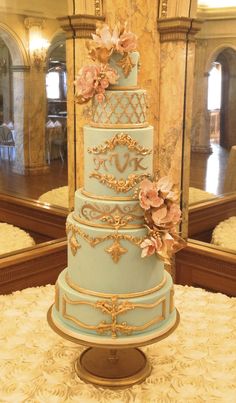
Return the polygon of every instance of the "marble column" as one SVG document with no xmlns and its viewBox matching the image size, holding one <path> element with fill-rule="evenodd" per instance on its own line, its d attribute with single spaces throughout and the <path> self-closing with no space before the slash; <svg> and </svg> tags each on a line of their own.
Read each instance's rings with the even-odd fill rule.
<svg viewBox="0 0 236 403">
<path fill-rule="evenodd" d="M 73 2 L 68 0 L 68 10 L 70 15 L 58 19 L 62 28 L 66 33 L 66 49 L 67 71 L 67 80 L 68 84 L 67 93 L 67 122 L 68 144 L 68 169 L 69 203 L 71 208 L 73 207 L 74 191 L 83 185 L 83 174 L 84 170 L 83 163 L 83 126 L 88 122 L 89 106 L 85 105 L 79 105 L 75 104 L 75 94 L 74 81 L 79 70 L 88 58 L 87 50 L 85 44 L 88 39 L 91 39 L 91 33 L 96 30 L 96 22 L 105 20 L 102 15 L 102 9 L 98 7 L 100 3 L 89 0 L 77 1 Z"/>
<path fill-rule="evenodd" d="M 138 50 L 140 54 L 140 68 L 138 78 L 138 83 L 141 88 L 147 90 L 148 108 L 148 121 L 154 128 L 154 142 L 153 146 L 154 150 L 154 171 L 157 171 L 159 163 L 158 158 L 158 149 L 159 145 L 158 140 L 158 128 L 159 106 L 159 76 L 160 54 L 160 50 L 159 35 L 156 28 L 156 22 L 158 14 L 158 2 L 153 2 L 153 0 L 114 0 L 111 2 L 107 0 L 105 9 L 106 15 L 106 20 L 109 25 L 113 26 L 119 21 L 127 21 L 130 30 L 138 36 Z"/>
<path fill-rule="evenodd" d="M 195 46 L 194 35 L 200 28 L 198 21 L 188 17 L 176 17 L 172 18 L 162 18 L 158 20 L 158 29 L 160 33 L 161 50 L 160 51 L 160 109 L 159 134 L 159 168 L 161 175 L 169 175 L 178 186 L 181 197 L 181 205 L 183 212 L 183 216 L 181 232 L 184 237 L 187 236 L 188 196 L 189 179 L 190 145 L 190 135 L 192 108 L 193 90 L 193 73 Z"/>
<path fill-rule="evenodd" d="M 210 138 L 210 116 L 208 112 L 207 106 L 208 90 L 208 80 L 209 74 L 205 70 L 206 58 L 207 44 L 207 40 L 198 40 L 196 43 L 196 59 L 194 75 L 194 92 L 193 113 L 192 117 L 191 140 L 191 150 L 195 152 L 211 153 Z"/>
</svg>

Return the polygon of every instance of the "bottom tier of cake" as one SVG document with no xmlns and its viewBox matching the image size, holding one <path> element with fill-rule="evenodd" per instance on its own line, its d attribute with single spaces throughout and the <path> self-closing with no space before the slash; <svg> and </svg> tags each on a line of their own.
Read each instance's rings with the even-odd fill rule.
<svg viewBox="0 0 236 403">
<path fill-rule="evenodd" d="M 122 345 L 139 342 L 144 343 L 162 335 L 170 330 L 176 324 L 176 311 L 173 298 L 174 294 L 172 278 L 166 271 L 164 277 L 164 281 L 154 289 L 134 294 L 108 294 L 92 293 L 92 296 L 89 292 L 83 293 L 73 289 L 68 285 L 66 280 L 67 274 L 67 268 L 60 275 L 56 284 L 56 288 L 55 303 L 52 309 L 51 318 L 56 327 L 64 333 L 77 339 L 89 343 Z"/>
</svg>

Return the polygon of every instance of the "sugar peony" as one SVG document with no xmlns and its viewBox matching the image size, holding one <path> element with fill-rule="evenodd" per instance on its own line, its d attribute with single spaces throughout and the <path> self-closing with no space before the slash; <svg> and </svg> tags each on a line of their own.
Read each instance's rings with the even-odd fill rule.
<svg viewBox="0 0 236 403">
<path fill-rule="evenodd" d="M 164 201 L 163 200 L 163 199 L 158 196 L 158 193 L 155 184 L 148 180 L 149 179 L 144 179 L 141 183 L 140 187 L 139 198 L 141 207 L 145 210 L 147 210 L 151 207 L 158 207 L 162 205 Z"/>
<path fill-rule="evenodd" d="M 127 53 L 136 50 L 137 44 L 137 37 L 134 33 L 125 31 L 120 37 L 117 44 L 116 49 L 119 53 Z"/>
<path fill-rule="evenodd" d="M 151 238 L 147 238 L 141 243 L 140 247 L 142 248 L 142 252 L 141 257 L 151 256 L 152 255 L 157 251 L 161 249 L 162 245 L 161 239 L 158 237 L 157 239 L 153 237 L 149 237 Z"/>
<path fill-rule="evenodd" d="M 75 82 L 76 92 L 76 96 L 81 96 L 85 99 L 89 99 L 94 95 L 97 82 L 100 71 L 98 66 L 94 65 L 89 65 L 81 68 Z"/>
</svg>

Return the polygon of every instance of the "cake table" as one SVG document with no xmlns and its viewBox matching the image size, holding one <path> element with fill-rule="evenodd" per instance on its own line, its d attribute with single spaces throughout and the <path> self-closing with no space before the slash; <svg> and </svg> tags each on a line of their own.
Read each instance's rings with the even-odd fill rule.
<svg viewBox="0 0 236 403">
<path fill-rule="evenodd" d="M 49 306 L 53 303 L 54 295 L 54 286 L 49 285 L 45 287 L 30 288 L 5 296 L 0 296 L 1 347 L 0 352 L 0 401 L 15 403 L 27 402 L 86 403 L 109 402 L 129 403 L 166 402 L 236 402 L 236 298 L 230 298 L 221 294 L 215 294 L 191 287 L 175 286 L 175 298 L 176 306 L 180 313 L 181 321 L 176 331 L 170 336 L 162 341 L 141 349 L 149 356 L 153 369 L 151 375 L 143 383 L 124 390 L 115 390 L 99 388 L 85 383 L 77 377 L 74 371 L 74 362 L 84 348 L 60 337 L 51 330 L 47 322 L 46 316 Z"/>
</svg>

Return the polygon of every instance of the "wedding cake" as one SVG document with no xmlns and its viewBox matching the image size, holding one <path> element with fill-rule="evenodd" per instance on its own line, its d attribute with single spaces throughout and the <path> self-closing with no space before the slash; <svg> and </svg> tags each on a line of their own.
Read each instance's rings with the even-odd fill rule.
<svg viewBox="0 0 236 403">
<path fill-rule="evenodd" d="M 92 115 L 90 124 L 84 127 L 84 187 L 75 192 L 75 209 L 67 218 L 68 252 L 68 266 L 60 275 L 56 284 L 55 302 L 52 311 L 52 319 L 56 326 L 65 333 L 78 339 L 90 342 L 119 345 L 135 342 L 146 342 L 164 334 L 176 324 L 176 311 L 173 298 L 174 294 L 172 278 L 164 268 L 164 262 L 155 251 L 161 239 L 154 230 L 148 231 L 147 224 L 149 220 L 144 221 L 145 201 L 140 199 L 140 194 L 157 209 L 162 202 L 160 197 L 149 197 L 148 191 L 152 196 L 153 184 L 147 179 L 153 175 L 153 127 L 147 123 L 146 91 L 138 87 L 137 82 L 139 54 L 131 47 L 134 37 L 130 37 L 122 44 L 130 46 L 127 51 L 109 53 L 109 64 L 87 66 L 81 70 L 78 80 L 80 89 L 78 96 L 80 104 L 92 98 Z M 92 82 L 95 89 L 91 92 L 88 82 Z M 134 192 L 141 185 L 141 193 Z M 100 35 L 94 35 L 95 42 Z M 123 36 L 119 33 L 120 43 Z M 174 239 L 169 234 L 169 241 Z M 95 51 L 101 50 L 98 45 Z"/>
</svg>

